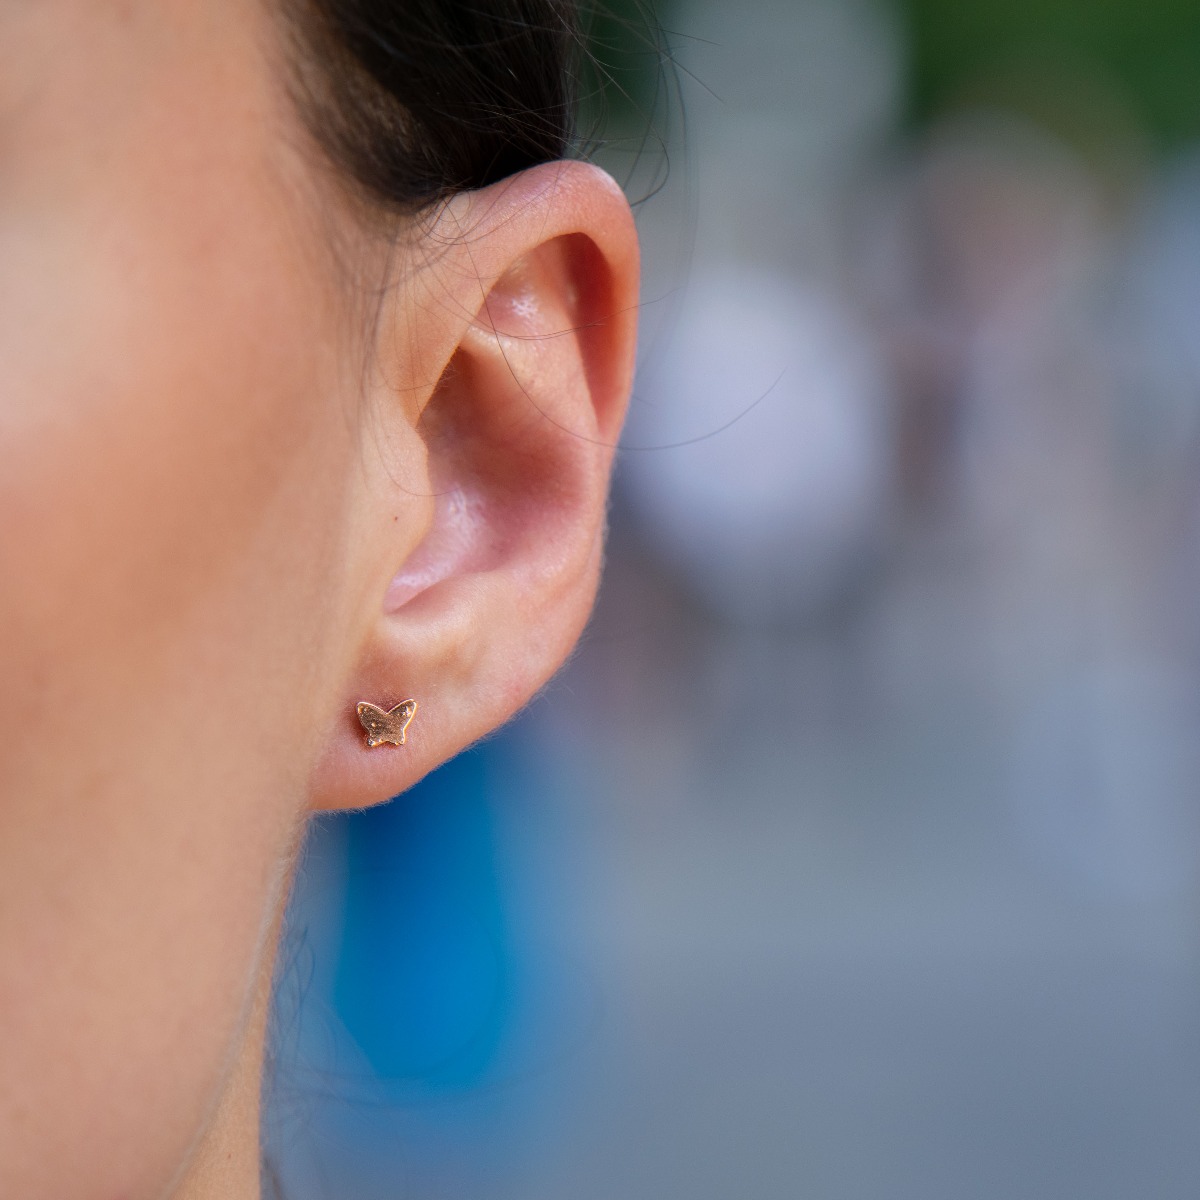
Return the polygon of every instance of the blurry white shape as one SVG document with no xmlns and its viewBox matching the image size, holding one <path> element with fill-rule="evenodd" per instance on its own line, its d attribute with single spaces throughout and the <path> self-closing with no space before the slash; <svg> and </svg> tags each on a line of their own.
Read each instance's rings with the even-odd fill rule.
<svg viewBox="0 0 1200 1200">
<path fill-rule="evenodd" d="M 1200 840 L 1195 802 L 1200 763 L 1196 752 L 1194 687 L 1184 673 L 1136 662 L 1095 664 L 1057 682 L 1029 705 L 1020 720 L 1013 746 L 1011 787 L 1019 824 L 1039 854 L 1054 869 L 1116 899 L 1154 902 L 1194 884 Z"/>
<path fill-rule="evenodd" d="M 893 9 L 867 0 L 770 0 L 754 6 L 753 21 L 742 7 L 715 0 L 701 0 L 680 9 L 676 55 L 689 86 L 685 86 L 686 134 L 670 148 L 679 183 L 689 194 L 686 201 L 650 204 L 641 220 L 651 257 L 648 295 L 660 295 L 674 283 L 674 273 L 663 287 L 655 254 L 663 242 L 678 243 L 681 203 L 692 207 L 691 250 L 709 263 L 732 256 L 833 274 L 841 272 L 837 252 L 847 190 L 893 128 L 900 108 L 903 55 L 901 32 Z"/>
<path fill-rule="evenodd" d="M 1127 366 L 1129 385 L 1126 389 L 1130 434 L 1147 448 L 1170 457 L 1191 453 L 1200 425 L 1200 180 L 1200 148 L 1194 148 L 1164 173 L 1143 213 L 1131 247 L 1128 288 L 1117 314 L 1123 331 L 1132 330 L 1135 345 Z"/>
<path fill-rule="evenodd" d="M 836 302 L 777 273 L 748 268 L 707 271 L 691 281 L 674 328 L 651 371 L 639 381 L 625 443 L 621 480 L 650 542 L 664 553 L 708 604 L 734 621 L 765 622 L 801 618 L 836 599 L 880 546 L 890 488 L 890 437 L 884 377 L 870 341 Z"/>
<path fill-rule="evenodd" d="M 754 113 L 770 122 L 781 135 L 760 170 L 774 160 L 811 165 L 815 157 L 840 156 L 850 145 L 875 137 L 896 111 L 902 83 L 902 29 L 891 6 L 868 0 L 763 0 L 755 4 L 752 21 L 744 7 L 721 0 L 691 0 L 680 17 L 677 57 L 719 101 L 689 112 L 689 130 L 723 124 L 726 117 Z"/>
</svg>

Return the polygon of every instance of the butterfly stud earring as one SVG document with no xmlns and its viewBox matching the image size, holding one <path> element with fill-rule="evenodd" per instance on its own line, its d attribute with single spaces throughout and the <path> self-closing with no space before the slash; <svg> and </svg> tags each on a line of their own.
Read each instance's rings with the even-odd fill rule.
<svg viewBox="0 0 1200 1200">
<path fill-rule="evenodd" d="M 367 701 L 360 701 L 355 708 L 361 724 L 367 735 L 367 747 L 372 748 L 386 743 L 398 746 L 405 745 L 407 728 L 417 710 L 417 701 L 408 699 L 387 710 Z"/>
</svg>

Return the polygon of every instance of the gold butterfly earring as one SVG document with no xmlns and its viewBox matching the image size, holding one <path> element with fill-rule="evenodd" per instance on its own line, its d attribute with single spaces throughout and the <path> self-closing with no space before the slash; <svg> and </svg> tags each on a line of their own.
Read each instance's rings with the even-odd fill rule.
<svg viewBox="0 0 1200 1200">
<path fill-rule="evenodd" d="M 406 730 L 417 710 L 417 702 L 413 699 L 407 699 L 386 710 L 368 701 L 360 701 L 355 708 L 361 724 L 367 735 L 367 747 L 372 748 L 388 743 L 402 747 L 406 740 Z"/>
</svg>

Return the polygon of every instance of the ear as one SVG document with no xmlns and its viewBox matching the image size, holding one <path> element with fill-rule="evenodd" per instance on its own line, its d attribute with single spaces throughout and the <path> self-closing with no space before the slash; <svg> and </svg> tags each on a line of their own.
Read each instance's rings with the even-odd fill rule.
<svg viewBox="0 0 1200 1200">
<path fill-rule="evenodd" d="M 373 427 L 363 455 L 366 476 L 351 555 L 365 582 L 362 627 L 353 646 L 346 690 L 313 786 L 314 808 L 353 808 L 388 799 L 521 709 L 564 660 L 590 614 L 600 569 L 610 467 L 632 380 L 638 284 L 636 236 L 627 202 L 611 178 L 586 164 L 555 162 L 447 203 L 422 238 L 422 264 L 386 300 L 378 346 L 380 383 L 368 406 Z M 412 697 L 418 706 L 402 745 L 369 746 L 355 707 L 363 699 L 386 709 Z"/>
</svg>

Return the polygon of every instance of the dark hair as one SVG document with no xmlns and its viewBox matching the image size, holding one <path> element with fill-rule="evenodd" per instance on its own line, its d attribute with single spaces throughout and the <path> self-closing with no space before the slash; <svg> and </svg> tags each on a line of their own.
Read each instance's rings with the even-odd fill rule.
<svg viewBox="0 0 1200 1200">
<path fill-rule="evenodd" d="M 375 207 L 411 214 L 460 191 L 482 187 L 527 167 L 565 156 L 572 148 L 577 87 L 576 58 L 581 41 L 574 0 L 283 0 L 284 12 L 295 35 L 297 96 L 306 124 L 329 158 Z"/>
</svg>

